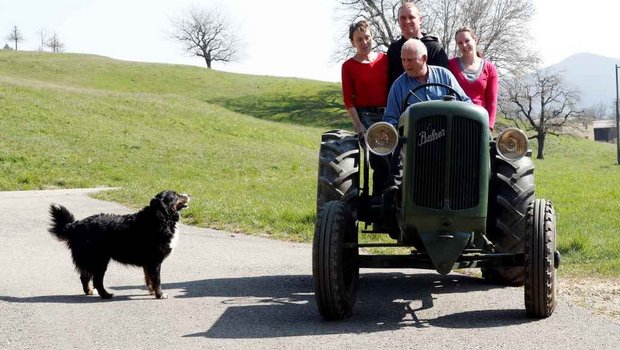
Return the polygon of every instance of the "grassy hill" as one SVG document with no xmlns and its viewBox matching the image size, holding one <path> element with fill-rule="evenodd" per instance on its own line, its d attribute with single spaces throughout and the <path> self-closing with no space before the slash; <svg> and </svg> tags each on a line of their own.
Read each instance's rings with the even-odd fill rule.
<svg viewBox="0 0 620 350">
<path fill-rule="evenodd" d="M 298 79 L 266 77 L 226 73 L 188 66 L 126 62 L 88 55 L 0 51 L 0 190 L 111 186 L 123 188 L 101 195 L 135 208 L 145 205 L 155 192 L 168 188 L 192 194 L 194 202 L 183 218 L 188 223 L 215 228 L 252 233 L 266 233 L 278 238 L 310 242 L 313 232 L 317 153 L 321 132 L 329 128 L 350 127 L 340 101 L 339 84 Z M 615 146 L 564 137 L 549 139 L 545 160 L 536 162 L 537 196 L 552 199 L 557 210 L 560 249 L 563 256 L 563 271 L 578 274 L 618 275 L 620 264 L 620 237 L 615 233 L 620 224 L 620 168 L 615 163 Z"/>
</svg>

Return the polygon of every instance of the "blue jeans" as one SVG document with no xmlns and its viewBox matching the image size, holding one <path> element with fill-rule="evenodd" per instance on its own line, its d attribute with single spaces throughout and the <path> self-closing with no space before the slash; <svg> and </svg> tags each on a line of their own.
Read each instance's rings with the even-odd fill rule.
<svg viewBox="0 0 620 350">
<path fill-rule="evenodd" d="M 373 173 L 372 175 L 373 179 L 373 194 L 379 194 L 392 183 L 390 173 L 390 165 L 389 167 L 390 158 L 386 156 L 378 156 L 371 152 L 369 160 Z M 360 108 L 356 108 L 360 120 L 367 130 L 372 124 L 382 121 L 385 107 L 374 107 L 366 108 L 362 107 Z"/>
<path fill-rule="evenodd" d="M 359 118 L 363 125 L 367 128 L 378 121 L 382 121 L 384 112 L 384 107 L 362 107 L 356 108 Z"/>
</svg>

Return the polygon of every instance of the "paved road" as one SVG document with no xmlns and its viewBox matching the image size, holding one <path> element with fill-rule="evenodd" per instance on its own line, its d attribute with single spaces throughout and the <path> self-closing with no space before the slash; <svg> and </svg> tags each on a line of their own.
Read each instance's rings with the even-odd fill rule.
<svg viewBox="0 0 620 350">
<path fill-rule="evenodd" d="M 100 212 L 127 213 L 128 209 L 117 204 L 92 199 L 88 195 L 96 190 L 55 190 L 51 191 L 0 192 L 0 349 L 187 349 L 210 348 L 313 348 L 332 349 L 355 348 L 380 348 L 469 349 L 473 348 L 618 349 L 620 344 L 620 323 L 568 305 L 561 300 L 553 316 L 544 320 L 530 320 L 524 316 L 522 288 L 499 288 L 485 284 L 477 279 L 455 274 L 444 276 L 419 270 L 363 270 L 360 291 L 354 318 L 341 322 L 324 322 L 320 320 L 314 301 L 311 273 L 311 246 L 304 244 L 294 244 L 182 225 L 182 236 L 175 252 L 163 265 L 163 286 L 169 295 L 168 300 L 157 300 L 147 294 L 140 269 L 111 264 L 106 277 L 106 285 L 116 296 L 110 301 L 80 294 L 81 288 L 66 248 L 47 233 L 49 203 L 56 202 L 65 205 L 79 218 Z"/>
</svg>

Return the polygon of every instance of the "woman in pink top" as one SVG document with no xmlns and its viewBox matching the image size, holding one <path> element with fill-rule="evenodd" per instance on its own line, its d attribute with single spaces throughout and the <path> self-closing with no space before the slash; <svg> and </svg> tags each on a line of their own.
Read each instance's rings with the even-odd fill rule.
<svg viewBox="0 0 620 350">
<path fill-rule="evenodd" d="M 485 108 L 489 115 L 489 127 L 493 132 L 496 117 L 498 90 L 498 74 L 495 66 L 489 61 L 481 58 L 477 50 L 477 38 L 474 32 L 468 27 L 462 27 L 455 33 L 455 39 L 460 53 L 460 57 L 455 57 L 449 60 L 449 68 L 454 75 L 466 94 L 471 98 L 472 102 Z"/>
</svg>

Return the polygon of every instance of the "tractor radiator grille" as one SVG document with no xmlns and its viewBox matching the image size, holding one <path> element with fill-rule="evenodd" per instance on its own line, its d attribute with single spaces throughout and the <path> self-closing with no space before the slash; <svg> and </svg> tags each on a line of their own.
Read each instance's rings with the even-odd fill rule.
<svg viewBox="0 0 620 350">
<path fill-rule="evenodd" d="M 416 128 L 417 132 L 415 145 L 414 178 L 413 193 L 414 203 L 420 206 L 430 208 L 439 209 L 443 208 L 444 190 L 445 186 L 444 183 L 446 168 L 446 164 L 445 160 L 447 145 L 447 118 L 444 116 L 431 116 L 422 119 L 417 122 Z"/>
<path fill-rule="evenodd" d="M 478 205 L 479 193 L 480 147 L 481 128 L 479 123 L 473 120 L 461 117 L 454 117 L 452 128 L 453 131 L 451 148 L 452 154 L 450 165 L 449 191 L 450 195 L 450 208 L 455 210 L 471 208 Z"/>
<path fill-rule="evenodd" d="M 451 209 L 455 210 L 471 208 L 478 205 L 479 195 L 480 147 L 481 127 L 479 123 L 474 120 L 456 116 L 450 119 L 444 115 L 427 117 L 417 121 L 415 143 L 414 147 L 413 184 L 412 188 L 413 202 L 418 206 L 436 209 L 444 209 L 446 205 Z M 448 129 L 453 131 L 448 135 Z M 448 122 L 453 123 L 449 128 Z"/>
</svg>

